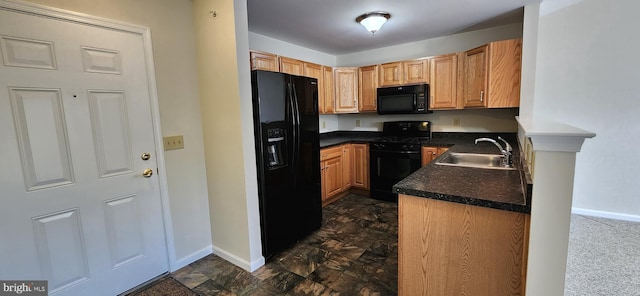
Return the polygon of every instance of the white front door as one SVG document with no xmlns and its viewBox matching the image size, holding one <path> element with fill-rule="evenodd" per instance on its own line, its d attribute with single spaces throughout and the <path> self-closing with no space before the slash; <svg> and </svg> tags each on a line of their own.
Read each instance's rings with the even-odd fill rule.
<svg viewBox="0 0 640 296">
<path fill-rule="evenodd" d="M 115 295 L 168 271 L 168 263 L 156 159 L 155 142 L 150 103 L 150 90 L 142 35 L 74 21 L 6 10 L 0 7 L 0 181 L 0 280 L 48 280 L 50 295 Z M 143 176 L 145 169 L 152 169 L 153 175 Z"/>
</svg>

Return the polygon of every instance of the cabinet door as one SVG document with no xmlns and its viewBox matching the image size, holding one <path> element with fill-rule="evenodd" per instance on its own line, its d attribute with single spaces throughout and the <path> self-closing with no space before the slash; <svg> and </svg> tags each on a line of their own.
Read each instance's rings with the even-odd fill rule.
<svg viewBox="0 0 640 296">
<path fill-rule="evenodd" d="M 394 85 L 398 85 L 402 83 L 402 62 L 394 62 L 392 63 L 387 63 L 379 65 L 379 87 Z"/>
<path fill-rule="evenodd" d="M 430 95 L 430 100 L 429 109 L 455 109 L 457 105 L 457 77 L 458 73 L 457 68 L 457 54 L 449 54 L 435 57 L 431 59 Z"/>
<path fill-rule="evenodd" d="M 377 111 L 377 79 L 378 65 L 359 67 L 359 73 L 358 77 L 359 81 L 358 88 L 359 86 L 359 112 L 372 111 Z"/>
<path fill-rule="evenodd" d="M 330 114 L 334 113 L 335 92 L 334 88 L 333 77 L 333 71 L 332 67 L 323 66 L 323 77 L 324 91 L 323 89 L 324 97 L 323 102 L 320 110 L 320 114 Z"/>
<path fill-rule="evenodd" d="M 439 156 L 444 153 L 450 148 L 448 147 L 438 147 L 437 152 L 437 156 Z"/>
<path fill-rule="evenodd" d="M 520 94 L 522 54 L 522 41 L 520 38 L 494 42 L 489 43 L 489 82 L 487 98 L 489 108 L 502 108 L 519 107 L 520 98 Z"/>
<path fill-rule="evenodd" d="M 322 106 L 324 102 L 324 96 L 323 72 L 322 65 L 311 63 L 304 62 L 303 64 L 304 76 L 316 78 L 318 83 L 317 85 L 318 91 L 318 110 L 321 110 Z"/>
<path fill-rule="evenodd" d="M 438 153 L 438 148 L 436 147 L 429 147 L 423 146 L 421 150 L 421 162 L 422 166 L 426 165 L 437 157 Z"/>
<path fill-rule="evenodd" d="M 351 187 L 352 181 L 352 173 L 354 164 L 352 154 L 352 144 L 342 144 L 343 152 L 342 159 L 343 173 L 342 178 L 343 176 L 342 182 L 343 186 L 342 191 L 346 191 Z"/>
<path fill-rule="evenodd" d="M 336 157 L 324 161 L 324 169 L 322 173 L 324 177 L 322 186 L 324 186 L 325 194 L 325 199 L 322 201 L 329 199 L 337 194 L 342 193 L 343 183 L 343 165 L 341 157 Z"/>
<path fill-rule="evenodd" d="M 429 59 L 418 59 L 414 60 L 402 61 L 403 69 L 403 84 L 408 84 L 429 83 Z"/>
<path fill-rule="evenodd" d="M 488 55 L 487 50 L 488 46 L 484 45 L 465 52 L 464 58 L 463 101 L 464 107 L 486 107 L 487 105 L 486 95 L 488 80 Z"/>
<path fill-rule="evenodd" d="M 304 64 L 302 61 L 290 58 L 284 57 L 280 57 L 280 72 L 286 73 L 294 75 L 304 75 Z"/>
<path fill-rule="evenodd" d="M 369 148 L 368 144 L 352 144 L 353 150 L 353 155 L 354 165 L 352 174 L 353 176 L 353 181 L 352 186 L 358 188 L 369 190 L 370 189 L 369 184 Z"/>
<path fill-rule="evenodd" d="M 250 51 L 250 55 L 251 69 L 254 70 L 265 70 L 277 72 L 279 71 L 279 66 L 278 59 L 277 55 L 263 52 L 255 51 Z"/>
<path fill-rule="evenodd" d="M 358 104 L 357 100 L 358 96 L 358 89 L 357 68 L 334 68 L 335 99 L 335 113 L 356 113 L 358 110 Z"/>
</svg>

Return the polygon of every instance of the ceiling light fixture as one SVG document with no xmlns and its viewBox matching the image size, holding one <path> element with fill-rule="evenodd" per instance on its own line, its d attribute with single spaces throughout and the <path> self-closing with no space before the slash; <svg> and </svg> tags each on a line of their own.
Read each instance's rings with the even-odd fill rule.
<svg viewBox="0 0 640 296">
<path fill-rule="evenodd" d="M 361 15 L 356 18 L 356 22 L 359 23 L 365 27 L 367 31 L 369 31 L 373 34 L 375 34 L 391 16 L 388 12 L 372 12 L 366 13 Z"/>
</svg>

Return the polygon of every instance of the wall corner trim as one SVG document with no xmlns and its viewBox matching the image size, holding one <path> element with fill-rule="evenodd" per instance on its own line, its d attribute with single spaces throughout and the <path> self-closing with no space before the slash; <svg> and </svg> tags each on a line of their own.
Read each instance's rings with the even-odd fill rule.
<svg viewBox="0 0 640 296">
<path fill-rule="evenodd" d="M 517 115 L 516 119 L 520 127 L 524 132 L 524 136 L 530 137 L 534 150 L 539 151 L 575 152 L 579 152 L 585 139 L 596 137 L 595 133 L 588 131 L 562 123 L 553 121 L 530 119 L 532 118 L 521 118 Z"/>
</svg>

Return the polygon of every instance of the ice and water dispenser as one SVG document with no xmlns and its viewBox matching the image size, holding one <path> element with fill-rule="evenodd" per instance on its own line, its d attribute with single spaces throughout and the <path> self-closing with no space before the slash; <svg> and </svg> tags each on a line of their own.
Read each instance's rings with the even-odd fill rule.
<svg viewBox="0 0 640 296">
<path fill-rule="evenodd" d="M 273 169 L 288 165 L 287 164 L 286 149 L 286 136 L 285 129 L 279 128 L 271 128 L 267 130 L 267 166 L 269 169 Z"/>
</svg>

